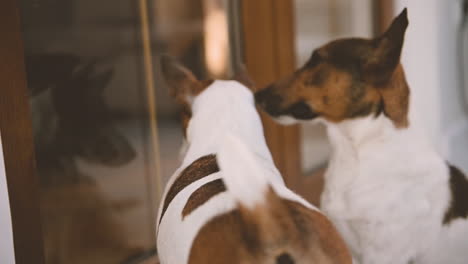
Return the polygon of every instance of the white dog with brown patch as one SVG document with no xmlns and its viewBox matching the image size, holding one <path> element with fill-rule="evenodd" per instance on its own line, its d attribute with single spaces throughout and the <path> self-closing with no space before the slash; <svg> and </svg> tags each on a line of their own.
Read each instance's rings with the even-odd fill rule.
<svg viewBox="0 0 468 264">
<path fill-rule="evenodd" d="M 182 106 L 188 148 L 181 166 L 176 171 L 167 185 L 158 214 L 157 241 L 158 254 L 162 264 L 243 263 L 275 263 L 279 264 L 326 263 L 351 263 L 351 259 L 344 243 L 330 222 L 315 208 L 303 199 L 286 188 L 280 174 L 275 167 L 265 141 L 261 122 L 255 107 L 253 94 L 246 86 L 236 81 L 198 81 L 191 72 L 166 55 L 162 60 L 162 71 L 176 99 Z"/>
<path fill-rule="evenodd" d="M 325 185 L 321 200 L 321 207 L 334 223 L 346 241 L 357 261 L 363 264 L 406 264 L 410 263 L 459 264 L 468 264 L 468 181 L 460 171 L 447 163 L 408 121 L 409 90 L 400 61 L 400 55 L 408 22 L 406 8 L 382 36 L 372 39 L 353 38 L 336 40 L 315 50 L 307 64 L 289 76 L 256 93 L 256 101 L 268 113 L 279 120 L 300 121 L 320 120 L 325 123 L 332 146 L 332 154 L 325 176 Z"/>
</svg>

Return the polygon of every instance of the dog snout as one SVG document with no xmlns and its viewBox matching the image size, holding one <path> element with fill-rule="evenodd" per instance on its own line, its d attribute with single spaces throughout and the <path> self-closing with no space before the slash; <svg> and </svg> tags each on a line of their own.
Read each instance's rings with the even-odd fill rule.
<svg viewBox="0 0 468 264">
<path fill-rule="evenodd" d="M 281 96 L 278 94 L 274 92 L 273 86 L 270 85 L 270 86 L 255 93 L 255 100 L 257 104 L 269 114 L 273 116 L 279 116 L 281 113 L 281 105 L 283 100 Z"/>
<path fill-rule="evenodd" d="M 260 106 L 263 108 L 266 106 L 266 98 L 268 97 L 268 93 L 267 89 L 263 89 L 255 93 L 254 98 L 255 96 L 255 102 Z"/>
<path fill-rule="evenodd" d="M 307 103 L 303 101 L 299 101 L 288 108 L 286 112 L 292 116 L 296 119 L 301 120 L 308 120 L 313 119 L 319 116 L 319 114 L 312 109 L 312 107 L 307 104 Z"/>
</svg>

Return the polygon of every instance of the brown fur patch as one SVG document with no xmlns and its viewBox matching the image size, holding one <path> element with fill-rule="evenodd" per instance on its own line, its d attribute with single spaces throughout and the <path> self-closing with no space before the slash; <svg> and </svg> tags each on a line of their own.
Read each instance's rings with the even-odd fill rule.
<svg viewBox="0 0 468 264">
<path fill-rule="evenodd" d="M 192 84 L 194 88 L 192 88 L 177 92 L 173 91 L 172 94 L 180 108 L 180 116 L 184 134 L 186 137 L 186 131 L 190 120 L 192 116 L 191 106 L 187 99 L 190 96 L 197 96 L 209 86 L 212 84 L 213 80 L 203 80 L 205 81 L 200 81 Z"/>
<path fill-rule="evenodd" d="M 312 69 L 300 69 L 287 80 L 278 82 L 264 90 L 256 94 L 256 99 L 264 108 L 269 113 L 276 116 L 283 115 L 290 115 L 299 119 L 312 119 L 310 118 L 302 118 L 295 113 L 294 105 L 306 104 L 315 115 L 309 114 L 310 117 L 320 116 L 332 122 L 339 122 L 349 118 L 365 116 L 377 111 L 381 99 L 378 91 L 368 84 L 360 80 L 348 72 L 339 69 L 328 63 L 324 63 Z"/>
<path fill-rule="evenodd" d="M 181 108 L 181 119 L 185 136 L 187 126 L 192 115 L 191 110 L 190 98 L 194 97 L 198 95 L 209 86 L 210 86 L 213 80 L 198 80 L 191 71 L 178 62 L 177 60 L 167 55 L 161 55 L 161 71 L 164 78 L 170 89 L 170 95 L 174 97 L 176 102 Z"/>
<path fill-rule="evenodd" d="M 222 180 L 223 179 L 217 179 L 203 185 L 190 195 L 182 211 L 182 216 L 183 218 L 190 214 L 193 211 L 202 205 L 214 196 L 222 192 L 226 191 L 226 188 Z"/>
<path fill-rule="evenodd" d="M 212 174 L 219 171 L 219 168 L 216 160 L 216 156 L 213 154 L 201 157 L 193 162 L 187 167 L 183 170 L 179 176 L 172 185 L 169 190 L 165 198 L 164 202 L 161 216 L 159 220 L 160 222 L 163 217 L 165 212 L 170 203 L 175 197 L 179 192 L 192 183 L 202 178 Z"/>
<path fill-rule="evenodd" d="M 457 168 L 448 164 L 450 173 L 450 188 L 452 197 L 449 209 L 447 211 L 443 220 L 443 224 L 448 225 L 452 221 L 458 218 L 468 218 L 468 181 L 465 175 Z"/>
<path fill-rule="evenodd" d="M 331 258 L 330 263 L 351 263 L 351 256 L 343 240 L 333 225 L 324 215 L 317 211 L 311 210 L 296 202 L 288 201 L 290 210 L 295 217 L 295 221 L 297 225 L 303 225 L 304 229 L 316 232 L 320 246 L 324 253 Z"/>
<path fill-rule="evenodd" d="M 272 191 L 268 194 L 267 203 L 253 210 L 249 210 L 241 206 L 237 209 L 216 217 L 203 226 L 197 235 L 193 243 L 189 258 L 189 264 L 206 263 L 208 257 L 210 263 L 241 263 L 245 264 L 254 263 L 259 264 L 273 263 L 280 257 L 287 255 L 289 260 L 296 264 L 309 263 L 338 263 L 342 264 L 351 263 L 351 257 L 344 243 L 331 223 L 326 217 L 317 211 L 311 210 L 298 203 L 280 198 Z"/>
<path fill-rule="evenodd" d="M 409 124 L 408 118 L 410 90 L 406 81 L 405 74 L 401 65 L 398 65 L 389 82 L 382 86 L 377 88 L 380 93 L 384 105 L 383 110 L 386 115 L 393 121 L 394 125 L 398 128 L 403 128 L 408 126 Z"/>
<path fill-rule="evenodd" d="M 390 80 L 379 86 L 363 81 L 358 76 L 327 63 L 325 63 L 312 69 L 301 69 L 285 80 L 279 81 L 256 94 L 256 101 L 270 114 L 274 116 L 289 115 L 298 119 L 310 119 L 319 116 L 331 122 L 339 122 L 349 119 L 368 116 L 372 114 L 379 114 L 382 110 L 387 117 L 392 120 L 397 128 L 408 127 L 409 89 L 402 66 L 398 64 Z M 310 118 L 301 118 L 297 113 L 296 105 L 308 105 L 309 111 L 315 114 L 309 114 Z M 323 77 L 316 77 L 317 74 L 327 76 Z"/>
<path fill-rule="evenodd" d="M 242 246 L 244 238 L 243 237 L 243 229 L 239 210 L 235 210 L 219 216 L 210 221 L 201 229 L 193 242 L 188 262 L 189 264 L 216 263 L 243 263 L 240 259 L 245 258 L 249 255 L 246 247 Z"/>
</svg>

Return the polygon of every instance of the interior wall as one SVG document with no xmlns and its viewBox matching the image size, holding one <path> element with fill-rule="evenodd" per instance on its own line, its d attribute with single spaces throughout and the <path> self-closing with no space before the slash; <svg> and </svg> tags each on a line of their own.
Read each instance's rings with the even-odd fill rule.
<svg viewBox="0 0 468 264">
<path fill-rule="evenodd" d="M 406 32 L 402 55 L 402 62 L 406 72 L 406 77 L 411 89 L 410 112 L 410 120 L 413 125 L 422 129 L 436 144 L 440 136 L 441 103 L 438 99 L 438 92 L 441 76 L 438 65 L 439 61 L 439 53 L 438 34 L 437 30 L 440 19 L 437 15 L 437 4 L 438 0 L 426 0 L 422 1 L 416 0 L 396 0 L 394 11 L 395 15 L 399 14 L 404 7 L 408 7 L 409 25 Z"/>
<path fill-rule="evenodd" d="M 7 186 L 2 147 L 1 138 L 0 139 L 0 262 L 7 264 L 15 264 L 14 254 L 13 239 L 11 218 Z"/>
<path fill-rule="evenodd" d="M 395 0 L 395 15 L 399 13 L 404 7 L 408 7 L 409 27 L 406 34 L 402 57 L 402 62 L 405 68 L 408 82 L 411 88 L 411 96 L 410 117 L 412 124 L 421 129 L 430 139 L 441 153 L 451 162 L 468 172 L 468 129 L 467 116 L 463 106 L 464 102 L 463 91 L 466 87 L 462 87 L 460 66 L 457 59 L 462 55 L 458 49 L 459 31 L 461 20 L 461 0 Z"/>
</svg>

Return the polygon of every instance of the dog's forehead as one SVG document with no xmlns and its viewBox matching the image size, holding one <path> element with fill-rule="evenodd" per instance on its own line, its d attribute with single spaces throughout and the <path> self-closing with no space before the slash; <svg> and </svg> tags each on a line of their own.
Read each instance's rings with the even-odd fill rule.
<svg viewBox="0 0 468 264">
<path fill-rule="evenodd" d="M 372 52 L 373 44 L 371 40 L 360 38 L 347 38 L 333 41 L 321 47 L 316 50 L 322 61 L 325 61 L 332 65 L 336 66 L 340 68 L 346 68 L 349 66 L 360 62 Z"/>
<path fill-rule="evenodd" d="M 372 41 L 367 39 L 357 38 L 348 38 L 346 39 L 342 39 L 333 41 L 327 44 L 321 48 L 325 54 L 325 56 L 334 57 L 342 56 L 351 57 L 357 57 L 361 56 L 366 55 L 372 47 Z"/>
</svg>

